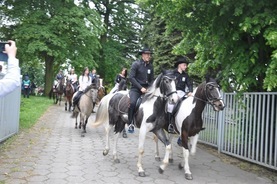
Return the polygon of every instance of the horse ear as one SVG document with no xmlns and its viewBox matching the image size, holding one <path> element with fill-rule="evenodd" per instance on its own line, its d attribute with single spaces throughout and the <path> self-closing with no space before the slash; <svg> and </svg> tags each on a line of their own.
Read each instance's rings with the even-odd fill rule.
<svg viewBox="0 0 277 184">
<path fill-rule="evenodd" d="M 208 83 L 210 80 L 210 76 L 211 75 L 207 74 L 205 76 L 206 83 Z"/>
<path fill-rule="evenodd" d="M 166 69 L 162 68 L 162 70 L 161 68 L 162 74 L 166 74 Z"/>
</svg>

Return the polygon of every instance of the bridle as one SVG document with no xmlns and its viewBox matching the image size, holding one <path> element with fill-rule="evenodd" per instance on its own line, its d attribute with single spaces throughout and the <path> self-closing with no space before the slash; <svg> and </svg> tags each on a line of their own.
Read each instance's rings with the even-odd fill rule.
<svg viewBox="0 0 277 184">
<path fill-rule="evenodd" d="M 162 90 L 161 93 L 162 91 L 163 96 L 161 97 L 166 100 L 173 94 L 178 92 L 175 90 L 176 91 L 172 91 L 166 94 L 163 94 Z M 175 80 L 176 78 L 177 77 L 172 78 L 168 76 L 163 76 L 162 80 L 165 78 L 169 79 L 170 80 Z M 162 82 L 160 84 L 160 89 L 164 89 L 164 83 Z"/>
<path fill-rule="evenodd" d="M 217 98 L 211 98 L 208 93 L 207 90 L 208 92 L 207 88 L 208 90 L 209 86 L 215 87 L 215 88 L 219 89 L 219 85 L 215 82 L 209 82 L 205 84 L 205 89 L 204 87 L 205 95 L 207 100 L 202 99 L 198 97 L 194 96 L 193 97 L 198 100 L 202 101 L 209 104 L 213 106 L 214 104 L 214 102 L 222 100 L 222 97 L 220 96 Z"/>
</svg>

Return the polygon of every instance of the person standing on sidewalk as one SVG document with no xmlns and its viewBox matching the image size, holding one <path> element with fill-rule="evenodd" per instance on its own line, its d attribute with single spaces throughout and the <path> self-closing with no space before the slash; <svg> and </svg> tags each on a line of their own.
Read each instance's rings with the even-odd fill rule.
<svg viewBox="0 0 277 184">
<path fill-rule="evenodd" d="M 5 52 L 8 56 L 8 68 L 7 72 L 4 77 L 4 78 L 0 80 L 0 97 L 2 97 L 6 95 L 14 90 L 18 87 L 21 86 L 20 75 L 19 61 L 16 57 L 17 47 L 16 48 L 16 44 L 14 41 L 8 40 L 9 44 L 5 44 L 5 49 L 4 54 Z"/>
<path fill-rule="evenodd" d="M 130 104 L 128 114 L 128 126 L 129 124 L 128 132 L 133 134 L 134 130 L 134 124 L 133 119 L 135 111 L 136 101 L 137 103 L 138 97 L 139 99 L 143 93 L 144 95 L 147 91 L 147 88 L 151 85 L 154 80 L 154 69 L 152 63 L 150 62 L 152 53 L 149 48 L 144 48 L 138 53 L 141 55 L 141 59 L 137 61 L 136 61 L 132 64 L 129 77 L 131 84 L 131 88 L 129 92 L 130 102 Z"/>
</svg>

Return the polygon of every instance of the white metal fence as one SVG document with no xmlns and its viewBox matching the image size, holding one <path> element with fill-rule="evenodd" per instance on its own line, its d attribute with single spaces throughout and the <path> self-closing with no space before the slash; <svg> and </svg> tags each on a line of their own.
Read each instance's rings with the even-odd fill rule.
<svg viewBox="0 0 277 184">
<path fill-rule="evenodd" d="M 0 142 L 4 141 L 4 140 L 13 135 L 17 133 L 19 129 L 19 123 L 20 105 L 21 87 L 19 86 L 18 88 L 9 94 L 4 97 L 1 97 L 0 100 Z"/>
<path fill-rule="evenodd" d="M 277 93 L 245 93 L 241 95 L 230 93 L 223 94 L 223 98 L 226 106 L 222 112 L 214 112 L 211 106 L 207 105 L 203 113 L 203 118 L 205 130 L 200 133 L 200 142 L 208 144 L 218 148 L 218 151 L 242 159 L 276 170 L 277 170 Z"/>
</svg>

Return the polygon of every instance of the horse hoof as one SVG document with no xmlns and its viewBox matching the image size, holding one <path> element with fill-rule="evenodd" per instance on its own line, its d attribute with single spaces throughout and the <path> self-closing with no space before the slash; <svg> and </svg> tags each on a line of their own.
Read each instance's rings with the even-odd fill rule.
<svg viewBox="0 0 277 184">
<path fill-rule="evenodd" d="M 171 159 L 173 158 L 169 159 L 169 163 L 173 163 L 173 159 Z"/>
<path fill-rule="evenodd" d="M 77 129 L 77 127 L 74 128 Z"/>
<path fill-rule="evenodd" d="M 159 167 L 159 170 L 158 170 L 160 174 L 163 174 L 164 170 Z"/>
<path fill-rule="evenodd" d="M 161 158 L 159 157 L 155 157 L 156 162 L 157 161 L 161 161 Z"/>
<path fill-rule="evenodd" d="M 81 137 L 85 137 L 85 135 L 83 134 L 81 134 Z"/>
<path fill-rule="evenodd" d="M 146 177 L 145 172 L 139 172 L 139 176 L 141 177 L 145 177 L 145 175 Z"/>
<path fill-rule="evenodd" d="M 114 162 L 115 163 L 120 163 L 120 160 L 119 159 L 115 159 Z"/>
<path fill-rule="evenodd" d="M 180 162 L 178 166 L 180 170 L 184 168 L 183 167 L 181 163 Z"/>
<path fill-rule="evenodd" d="M 124 137 L 122 138 L 127 138 L 127 133 L 125 132 L 123 132 L 122 136 Z"/>
<path fill-rule="evenodd" d="M 108 150 L 104 150 L 103 153 L 104 157 L 105 156 L 110 152 Z"/>
<path fill-rule="evenodd" d="M 185 178 L 188 180 L 192 180 L 193 179 L 192 174 L 186 173 L 185 174 Z"/>
</svg>

